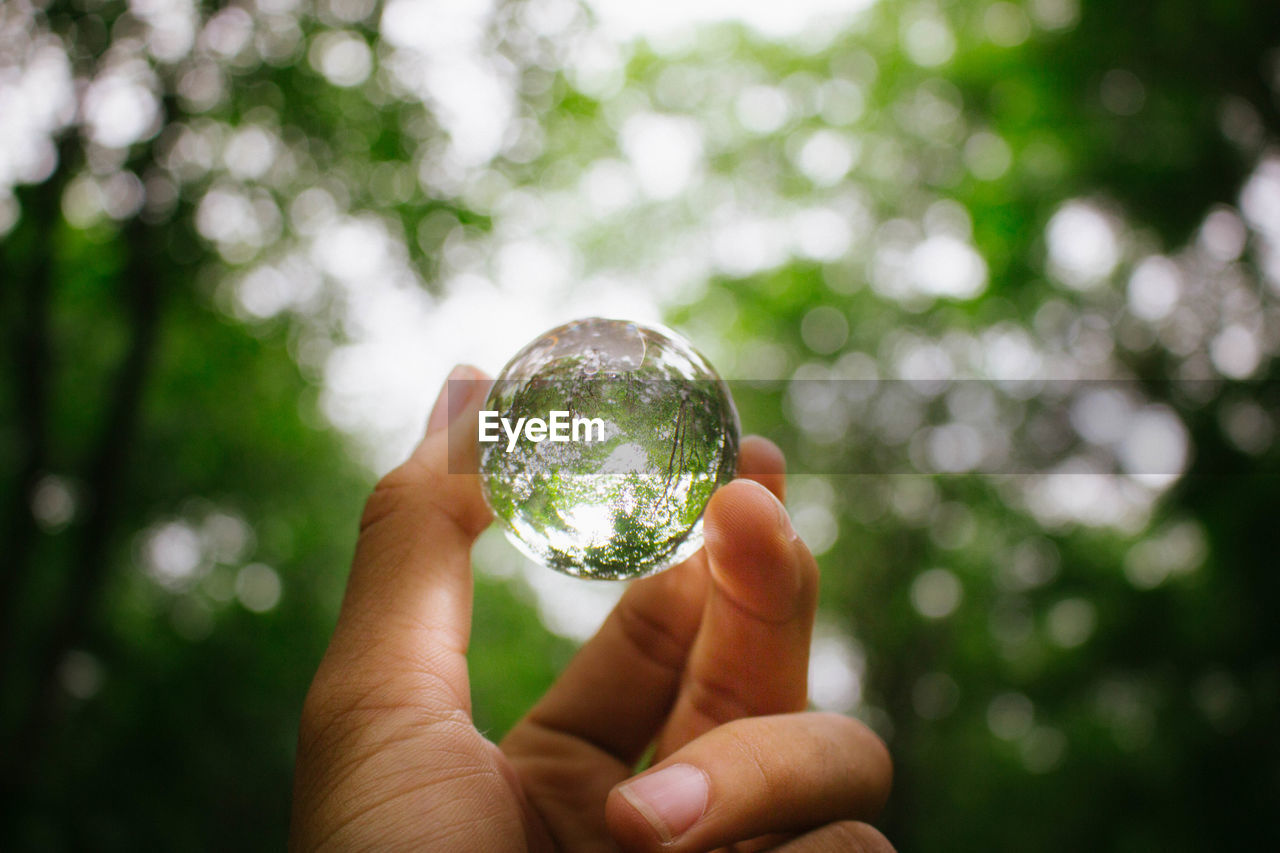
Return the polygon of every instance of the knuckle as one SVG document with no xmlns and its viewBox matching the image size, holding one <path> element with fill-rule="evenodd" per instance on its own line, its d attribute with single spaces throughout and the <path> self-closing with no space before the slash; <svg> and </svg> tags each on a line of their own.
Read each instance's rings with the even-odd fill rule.
<svg viewBox="0 0 1280 853">
<path fill-rule="evenodd" d="M 300 715 L 297 742 L 298 766 L 324 766 L 328 764 L 334 751 L 331 747 L 342 742 L 345 737 L 342 715 L 330 691 L 318 684 L 313 684 L 304 701 Z"/>
<path fill-rule="evenodd" d="M 366 501 L 360 522 L 360 531 L 362 535 L 381 524 L 386 519 L 403 511 L 411 494 L 411 489 L 416 480 L 406 470 L 407 462 L 382 477 L 377 483 Z"/>
<path fill-rule="evenodd" d="M 420 518 L 434 515 L 444 519 L 468 536 L 475 537 L 489 522 L 491 516 L 480 495 L 476 483 L 468 483 L 466 489 L 459 489 L 460 484 L 450 479 L 467 475 L 444 473 L 411 458 L 380 478 L 367 499 L 361 517 L 359 530 L 362 538 L 375 535 L 374 531 L 387 525 L 387 521 L 407 515 Z"/>
<path fill-rule="evenodd" d="M 694 713 L 715 726 L 755 716 L 757 711 L 741 694 L 740 690 L 735 684 L 704 677 L 693 679 L 687 686 L 689 704 Z"/>
<path fill-rule="evenodd" d="M 443 693 L 447 686 L 426 684 L 362 683 L 331 684 L 319 677 L 313 684 L 304 701 L 299 727 L 299 750 L 346 748 L 351 749 L 361 744 L 368 746 L 396 740 L 428 729 L 473 730 L 469 714 L 458 704 L 455 697 Z"/>
<path fill-rule="evenodd" d="M 642 605 L 625 604 L 616 608 L 614 612 L 623 636 L 642 658 L 651 662 L 664 671 L 678 672 L 683 665 L 686 655 L 687 643 L 677 636 L 668 623 L 658 616 L 647 612 Z"/>
<path fill-rule="evenodd" d="M 299 723 L 299 750 L 320 744 L 332 737 L 352 708 L 357 707 L 361 700 L 351 685 L 340 686 L 324 675 L 324 664 L 310 686 L 302 706 Z"/>
</svg>

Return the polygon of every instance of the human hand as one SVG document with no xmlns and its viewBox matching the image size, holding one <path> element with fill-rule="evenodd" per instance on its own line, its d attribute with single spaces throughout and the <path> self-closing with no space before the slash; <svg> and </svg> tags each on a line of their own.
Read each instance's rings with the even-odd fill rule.
<svg viewBox="0 0 1280 853">
<path fill-rule="evenodd" d="M 408 461 L 382 479 L 366 506 L 352 571 L 336 629 L 303 706 L 290 832 L 292 849 L 407 848 L 456 851 L 704 851 L 737 844 L 736 850 L 778 849 L 792 853 L 893 850 L 881 834 L 862 821 L 876 816 L 888 794 L 892 765 L 883 743 L 860 723 L 839 715 L 805 712 L 809 644 L 816 604 L 817 570 L 810 552 L 793 532 L 781 503 L 784 482 L 782 453 L 763 438 L 747 438 L 741 446 L 739 479 L 717 491 L 705 511 L 705 548 L 676 568 L 632 583 L 603 625 L 534 708 L 495 746 L 472 723 L 466 658 L 472 605 L 471 544 L 491 520 L 475 475 L 449 474 L 449 470 L 475 470 L 474 425 L 487 383 L 473 380 L 463 401 L 442 393 L 429 420 L 427 435 Z M 633 777 L 634 765 L 652 745 L 652 767 Z M 451 379 L 485 379 L 477 370 L 460 367 Z"/>
</svg>

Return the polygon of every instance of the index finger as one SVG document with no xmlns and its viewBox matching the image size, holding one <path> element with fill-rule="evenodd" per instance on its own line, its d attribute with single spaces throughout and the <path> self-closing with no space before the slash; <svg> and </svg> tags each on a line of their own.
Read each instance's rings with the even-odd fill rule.
<svg viewBox="0 0 1280 853">
<path fill-rule="evenodd" d="M 794 530 L 784 507 L 770 492 L 754 483 L 737 481 L 718 491 L 706 509 L 706 551 L 711 580 L 701 626 L 692 648 L 672 714 L 658 741 L 656 756 L 659 760 L 711 729 L 733 719 L 803 710 L 807 700 L 808 656 L 817 601 L 818 572 L 814 558 Z"/>
<path fill-rule="evenodd" d="M 503 749 L 513 755 L 525 750 L 541 731 L 567 734 L 593 745 L 630 767 L 650 743 L 673 703 L 684 665 L 704 612 L 708 575 L 704 551 L 700 551 L 688 561 L 662 573 L 633 582 L 595 636 L 578 653 L 544 697 L 503 741 Z M 771 442 L 759 437 L 747 437 L 741 445 L 739 474 L 781 494 L 784 487 L 784 463 L 781 452 Z"/>
</svg>

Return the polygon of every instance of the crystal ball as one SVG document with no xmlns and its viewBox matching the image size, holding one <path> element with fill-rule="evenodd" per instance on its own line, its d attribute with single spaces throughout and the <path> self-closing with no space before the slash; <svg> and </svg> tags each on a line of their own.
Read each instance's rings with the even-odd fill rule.
<svg viewBox="0 0 1280 853">
<path fill-rule="evenodd" d="M 595 579 L 628 579 L 656 573 L 691 556 L 702 544 L 702 514 L 713 492 L 734 477 L 740 440 L 738 416 L 728 388 L 703 356 L 672 332 L 625 321 L 588 318 L 553 328 L 520 350 L 500 372 L 483 407 L 477 432 L 480 478 L 484 497 L 513 543 L 535 561 L 572 576 Z"/>
</svg>

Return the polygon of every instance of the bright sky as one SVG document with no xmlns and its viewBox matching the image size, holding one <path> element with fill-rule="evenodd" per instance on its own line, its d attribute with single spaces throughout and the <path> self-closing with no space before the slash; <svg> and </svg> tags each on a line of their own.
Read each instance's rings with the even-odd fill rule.
<svg viewBox="0 0 1280 853">
<path fill-rule="evenodd" d="M 400 460 L 415 440 L 435 389 L 453 364 L 464 360 L 495 372 L 517 348 L 548 328 L 582 316 L 601 315 L 651 322 L 660 320 L 665 293 L 686 291 L 709 273 L 701 267 L 676 275 L 636 269 L 628 281 L 585 280 L 564 224 L 541 199 L 525 199 L 535 214 L 495 210 L 495 239 L 476 263 L 446 273 L 444 297 L 434 301 L 414 284 L 404 262 L 371 224 L 335 221 L 315 236 L 322 266 L 352 288 L 351 310 L 362 315 L 347 344 L 334 353 L 326 371 L 326 414 L 343 429 L 362 438 L 374 469 L 384 470 Z M 434 105 L 453 138 L 438 180 L 458 180 L 496 154 L 515 111 L 511 85 L 489 60 L 484 23 L 490 0 L 390 0 L 380 27 L 385 40 L 414 59 L 399 81 Z M 704 24 L 720 20 L 740 20 L 771 39 L 793 37 L 819 26 L 828 33 L 875 0 L 689 0 L 640 4 L 623 0 L 587 0 L 599 15 L 596 48 L 603 58 L 597 71 L 613 73 L 623 56 L 615 47 L 640 37 L 653 38 L 658 49 L 677 48 Z M 659 200 L 677 196 L 696 181 L 702 141 L 693 123 L 647 114 L 629 121 L 620 136 L 628 164 L 619 163 L 627 199 L 639 192 Z M 785 244 L 773 253 L 777 262 L 788 256 Z M 804 234 L 820 233 L 822 228 L 805 228 Z"/>
<path fill-rule="evenodd" d="M 813 23 L 830 18 L 843 19 L 873 4 L 875 0 L 687 0 L 644 3 L 633 0 L 586 0 L 595 9 L 610 35 L 620 38 L 639 36 L 666 36 L 695 24 L 725 20 L 742 21 L 766 36 L 781 38 L 802 33 Z"/>
</svg>

